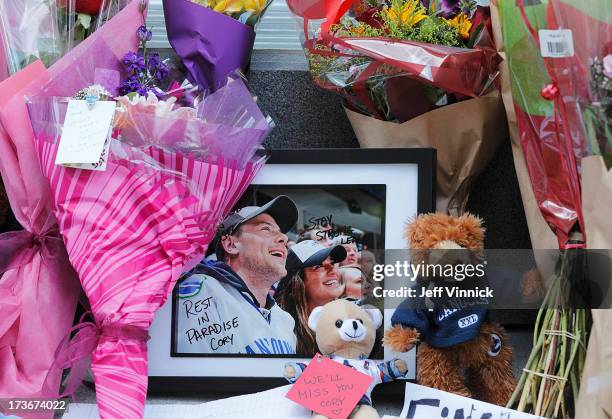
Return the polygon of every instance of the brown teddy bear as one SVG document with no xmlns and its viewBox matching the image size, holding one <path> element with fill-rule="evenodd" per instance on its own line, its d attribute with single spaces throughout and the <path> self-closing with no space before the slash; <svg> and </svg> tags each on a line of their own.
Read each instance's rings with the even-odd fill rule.
<svg viewBox="0 0 612 419">
<path fill-rule="evenodd" d="M 399 352 L 407 352 L 419 342 L 417 364 L 417 382 L 426 386 L 499 405 L 506 405 L 516 385 L 511 365 L 512 351 L 503 328 L 497 324 L 485 322 L 486 306 L 466 299 L 460 306 L 456 305 L 447 308 L 444 304 L 436 304 L 434 309 L 417 307 L 406 299 L 395 311 L 391 319 L 392 326 L 385 334 L 384 345 Z M 413 266 L 422 263 L 436 264 L 455 263 L 475 263 L 483 256 L 484 230 L 480 219 L 468 213 L 458 218 L 437 213 L 419 215 L 408 224 L 407 233 Z M 438 280 L 431 277 L 419 277 L 417 282 L 424 286 Z M 463 372 L 465 369 L 470 387 L 466 385 Z"/>
<path fill-rule="evenodd" d="M 380 310 L 373 308 L 363 308 L 348 300 L 340 299 L 328 303 L 313 310 L 308 319 L 308 325 L 315 333 L 317 345 L 322 355 L 326 356 L 334 361 L 350 367 L 373 378 L 372 383 L 351 414 L 349 418 L 358 419 L 376 419 L 380 418 L 376 410 L 372 407 L 371 392 L 376 385 L 383 382 L 388 382 L 404 376 L 407 372 L 407 366 L 404 361 L 396 358 L 386 362 L 378 362 L 368 359 L 375 342 L 376 331 L 382 324 L 383 318 Z M 284 375 L 287 380 L 292 383 L 296 381 L 305 369 L 307 365 L 303 363 L 290 362 L 285 365 Z M 324 419 L 325 416 L 313 412 L 313 418 Z"/>
</svg>

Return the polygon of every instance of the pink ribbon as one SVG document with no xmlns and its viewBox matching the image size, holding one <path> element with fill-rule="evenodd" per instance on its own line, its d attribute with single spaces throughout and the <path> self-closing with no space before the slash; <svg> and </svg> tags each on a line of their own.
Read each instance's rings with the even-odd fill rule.
<svg viewBox="0 0 612 419">
<path fill-rule="evenodd" d="M 73 327 L 59 344 L 56 350 L 54 361 L 43 384 L 42 393 L 45 397 L 58 399 L 64 397 L 69 396 L 74 398 L 74 394 L 82 382 L 89 364 L 89 357 L 94 351 L 101 337 L 123 340 L 134 340 L 145 343 L 150 337 L 147 330 L 140 327 L 116 322 L 108 323 L 103 322 L 99 325 L 93 322 L 83 322 L 84 317 L 93 313 L 89 311 L 82 315 L 78 324 Z M 60 393 L 51 388 L 51 374 L 58 369 L 61 371 L 70 368 L 69 377 L 64 390 Z"/>
</svg>

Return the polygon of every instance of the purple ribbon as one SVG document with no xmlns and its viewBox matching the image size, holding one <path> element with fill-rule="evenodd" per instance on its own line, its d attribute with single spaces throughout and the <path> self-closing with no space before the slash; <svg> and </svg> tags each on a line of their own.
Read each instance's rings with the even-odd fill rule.
<svg viewBox="0 0 612 419">
<path fill-rule="evenodd" d="M 69 396 L 74 398 L 74 394 L 82 382 L 89 364 L 89 357 L 94 351 L 101 337 L 123 340 L 135 340 L 141 342 L 149 341 L 150 337 L 146 329 L 136 326 L 116 322 L 96 324 L 96 323 L 83 321 L 84 317 L 93 313 L 89 311 L 82 315 L 78 324 L 73 326 L 57 347 L 54 360 L 43 384 L 42 393 L 45 397 L 58 399 L 64 397 Z M 71 370 L 64 391 L 60 393 L 51 388 L 51 374 L 58 369 L 62 371 L 68 368 Z M 72 333 L 76 334 L 71 338 Z"/>
<path fill-rule="evenodd" d="M 35 254 L 40 253 L 48 257 L 59 257 L 63 250 L 64 244 L 60 236 L 57 227 L 56 227 L 42 234 L 36 234 L 26 230 L 10 232 L 0 234 L 0 281 L 2 274 L 9 270 L 17 269 L 31 262 Z"/>
</svg>

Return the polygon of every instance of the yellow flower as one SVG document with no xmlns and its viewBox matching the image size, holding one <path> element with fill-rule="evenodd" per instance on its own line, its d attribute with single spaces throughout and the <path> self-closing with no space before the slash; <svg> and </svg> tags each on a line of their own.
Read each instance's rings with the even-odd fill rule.
<svg viewBox="0 0 612 419">
<path fill-rule="evenodd" d="M 208 3 L 212 6 L 215 11 L 222 13 L 228 14 L 240 12 L 251 12 L 254 14 L 259 14 L 265 7 L 267 3 L 267 0 L 223 0 L 216 2 L 208 0 Z"/>
<path fill-rule="evenodd" d="M 391 6 L 386 9 L 385 12 L 388 18 L 395 21 L 401 25 L 410 27 L 414 26 L 427 17 L 425 8 L 421 5 L 419 0 L 393 0 Z"/>
<path fill-rule="evenodd" d="M 222 0 L 215 5 L 213 10 L 217 11 L 215 12 L 226 13 L 224 14 L 239 12 L 243 10 L 243 0 Z"/>
<path fill-rule="evenodd" d="M 452 19 L 446 19 L 446 22 L 451 26 L 455 28 L 462 37 L 466 39 L 470 36 L 469 32 L 472 26 L 472 23 L 468 17 L 468 16 L 463 13 L 460 13 Z"/>
</svg>

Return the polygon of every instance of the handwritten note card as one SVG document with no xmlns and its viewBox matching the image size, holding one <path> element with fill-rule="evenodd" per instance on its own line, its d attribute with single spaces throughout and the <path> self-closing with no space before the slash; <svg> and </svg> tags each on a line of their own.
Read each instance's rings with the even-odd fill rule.
<svg viewBox="0 0 612 419">
<path fill-rule="evenodd" d="M 62 134 L 55 163 L 61 165 L 99 164 L 104 151 L 106 142 L 111 132 L 111 126 L 116 107 L 115 101 L 98 101 L 92 108 L 83 100 L 70 100 L 68 106 Z"/>
<path fill-rule="evenodd" d="M 470 418 L 475 419 L 536 419 L 540 417 L 499 406 L 460 396 L 435 389 L 410 383 L 406 383 L 405 399 L 403 409 L 400 415 L 401 419 L 448 419 L 455 418 L 466 419 Z"/>
<path fill-rule="evenodd" d="M 286 396 L 297 403 L 332 419 L 346 419 L 364 394 L 373 379 L 372 377 L 317 354 L 302 373 Z"/>
</svg>

